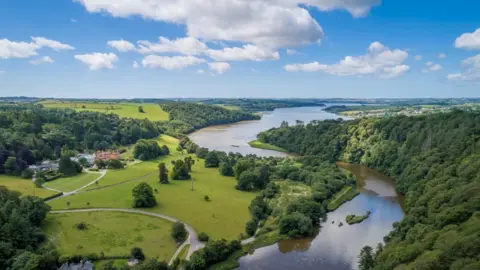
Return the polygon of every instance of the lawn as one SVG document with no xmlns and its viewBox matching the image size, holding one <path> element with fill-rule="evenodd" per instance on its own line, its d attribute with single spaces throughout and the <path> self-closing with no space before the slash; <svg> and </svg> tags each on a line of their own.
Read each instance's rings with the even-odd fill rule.
<svg viewBox="0 0 480 270">
<path fill-rule="evenodd" d="M 154 121 L 168 121 L 169 117 L 168 113 L 162 110 L 158 104 L 150 104 L 128 103 L 92 103 L 76 102 L 64 101 L 52 100 L 42 101 L 41 103 L 44 107 L 49 108 L 68 108 L 73 109 L 79 111 L 92 111 L 106 113 L 113 113 L 118 115 L 124 118 L 148 119 Z M 138 110 L 138 106 L 143 106 L 144 113 L 140 113 Z"/>
<path fill-rule="evenodd" d="M 262 149 L 271 150 L 282 152 L 288 152 L 287 150 L 277 146 L 259 141 L 260 140 L 253 140 L 248 143 L 251 147 L 256 148 Z"/>
<path fill-rule="evenodd" d="M 129 255 L 132 247 L 140 247 L 147 258 L 156 258 L 167 261 L 172 257 L 176 250 L 176 245 L 170 236 L 172 223 L 162 219 L 137 214 L 113 212 L 89 212 L 85 213 L 49 214 L 42 225 L 42 230 L 47 234 L 49 239 L 54 243 L 60 254 L 65 255 L 87 254 L 96 253 L 98 256 L 102 251 L 105 256 L 122 256 Z M 74 226 L 82 221 L 87 224 L 87 230 L 79 230 Z"/>
<path fill-rule="evenodd" d="M 43 188 L 39 188 L 35 186 L 31 179 L 25 179 L 17 177 L 10 176 L 4 175 L 0 175 L 0 186 L 4 186 L 11 190 L 20 192 L 23 196 L 30 195 L 34 195 L 43 198 L 45 198 L 53 195 L 57 193 Z"/>
<path fill-rule="evenodd" d="M 233 177 L 220 176 L 218 169 L 210 168 L 204 168 L 204 161 L 195 159 L 196 163 L 193 167 L 194 191 L 191 191 L 192 181 L 172 181 L 167 185 L 158 184 L 158 176 L 155 172 L 138 181 L 134 181 L 102 189 L 94 190 L 67 197 L 62 198 L 49 202 L 54 209 L 66 209 L 69 201 L 69 208 L 107 207 L 116 208 L 131 208 L 132 200 L 132 189 L 141 182 L 145 181 L 157 190 L 156 196 L 158 203 L 156 207 L 145 210 L 172 216 L 184 221 L 194 227 L 197 232 L 205 232 L 214 239 L 235 239 L 240 233 L 244 232 L 245 224 L 251 218 L 248 208 L 251 201 L 257 193 L 239 191 L 235 189 L 236 181 Z M 145 162 L 120 171 L 126 174 L 134 167 L 149 163 Z M 205 194 L 210 197 L 209 203 L 204 200 Z M 145 169 L 143 173 L 149 173 Z"/>
<path fill-rule="evenodd" d="M 56 179 L 56 180 L 45 183 L 45 186 L 58 190 L 65 192 L 69 192 L 77 189 L 93 181 L 101 176 L 101 174 L 96 172 L 84 172 L 75 176 Z"/>
</svg>

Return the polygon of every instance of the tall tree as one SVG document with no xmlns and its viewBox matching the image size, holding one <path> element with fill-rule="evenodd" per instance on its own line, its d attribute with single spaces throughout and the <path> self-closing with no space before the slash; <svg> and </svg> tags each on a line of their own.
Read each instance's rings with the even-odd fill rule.
<svg viewBox="0 0 480 270">
<path fill-rule="evenodd" d="M 145 182 L 138 184 L 132 191 L 133 199 L 133 205 L 131 205 L 135 208 L 148 208 L 157 205 L 157 202 L 155 196 L 154 196 L 152 187 L 150 186 Z"/>
<path fill-rule="evenodd" d="M 359 257 L 359 269 L 362 270 L 370 270 L 374 268 L 375 266 L 375 262 L 372 250 L 373 249 L 369 246 L 364 246 L 361 250 Z"/>
<path fill-rule="evenodd" d="M 168 178 L 168 171 L 166 167 L 165 162 L 164 164 L 163 162 L 158 165 L 159 173 L 159 182 L 162 184 L 167 184 L 169 183 Z"/>
</svg>

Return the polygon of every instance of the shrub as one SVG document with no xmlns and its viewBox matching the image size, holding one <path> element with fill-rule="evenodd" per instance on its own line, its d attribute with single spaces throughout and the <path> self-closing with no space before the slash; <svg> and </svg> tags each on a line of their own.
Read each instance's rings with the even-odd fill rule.
<svg viewBox="0 0 480 270">
<path fill-rule="evenodd" d="M 246 225 L 245 231 L 249 236 L 253 236 L 255 233 L 257 229 L 257 223 L 253 220 L 251 220 L 247 222 Z"/>
<path fill-rule="evenodd" d="M 33 170 L 30 169 L 26 169 L 22 171 L 21 176 L 21 177 L 25 179 L 29 179 L 33 177 L 34 173 Z"/>
<path fill-rule="evenodd" d="M 140 260 L 144 260 L 145 258 L 145 256 L 142 249 L 138 247 L 133 247 L 131 250 L 131 256 L 136 259 Z"/>
<path fill-rule="evenodd" d="M 209 240 L 209 236 L 205 233 L 204 232 L 200 232 L 198 235 L 198 240 L 203 242 L 207 242 Z"/>
<path fill-rule="evenodd" d="M 85 222 L 81 221 L 81 222 L 76 224 L 75 227 L 79 230 L 87 230 L 88 228 L 87 224 Z"/>
<path fill-rule="evenodd" d="M 210 202 L 210 199 L 208 195 L 205 195 L 204 198 L 204 200 L 208 202 L 209 200 Z"/>
</svg>

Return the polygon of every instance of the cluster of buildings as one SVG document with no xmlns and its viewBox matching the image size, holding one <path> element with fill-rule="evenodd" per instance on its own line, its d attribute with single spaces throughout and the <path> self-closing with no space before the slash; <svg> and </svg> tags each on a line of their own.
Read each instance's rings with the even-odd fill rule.
<svg viewBox="0 0 480 270">
<path fill-rule="evenodd" d="M 89 165 L 93 165 L 96 160 L 113 160 L 111 159 L 117 160 L 121 158 L 121 154 L 117 151 L 111 150 L 109 151 L 97 151 L 93 154 L 78 154 L 77 156 L 70 158 L 74 161 L 78 162 L 80 159 L 85 158 Z M 53 161 L 49 160 L 47 161 L 43 161 L 41 164 L 28 166 L 29 168 L 36 172 L 40 171 L 57 170 L 59 166 L 57 161 Z"/>
</svg>

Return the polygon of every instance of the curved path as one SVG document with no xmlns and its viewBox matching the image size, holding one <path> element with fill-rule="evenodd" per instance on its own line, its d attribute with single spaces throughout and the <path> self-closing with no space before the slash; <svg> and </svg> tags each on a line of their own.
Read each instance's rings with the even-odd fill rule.
<svg viewBox="0 0 480 270">
<path fill-rule="evenodd" d="M 91 208 L 89 209 L 65 210 L 57 210 L 51 211 L 48 213 L 56 214 L 67 213 L 90 212 L 97 212 L 101 211 L 116 212 L 132 213 L 146 215 L 161 218 L 173 222 L 181 221 L 175 218 L 165 215 L 160 214 L 146 211 L 134 209 L 112 208 Z M 189 234 L 187 240 L 181 245 L 177 249 L 174 255 L 170 261 L 170 264 L 176 258 L 182 249 L 186 244 L 191 244 L 187 254 L 186 259 L 189 259 L 193 252 L 204 247 L 204 244 L 199 241 L 198 240 L 197 234 L 193 228 L 189 225 L 184 223 L 185 227 Z"/>
</svg>

